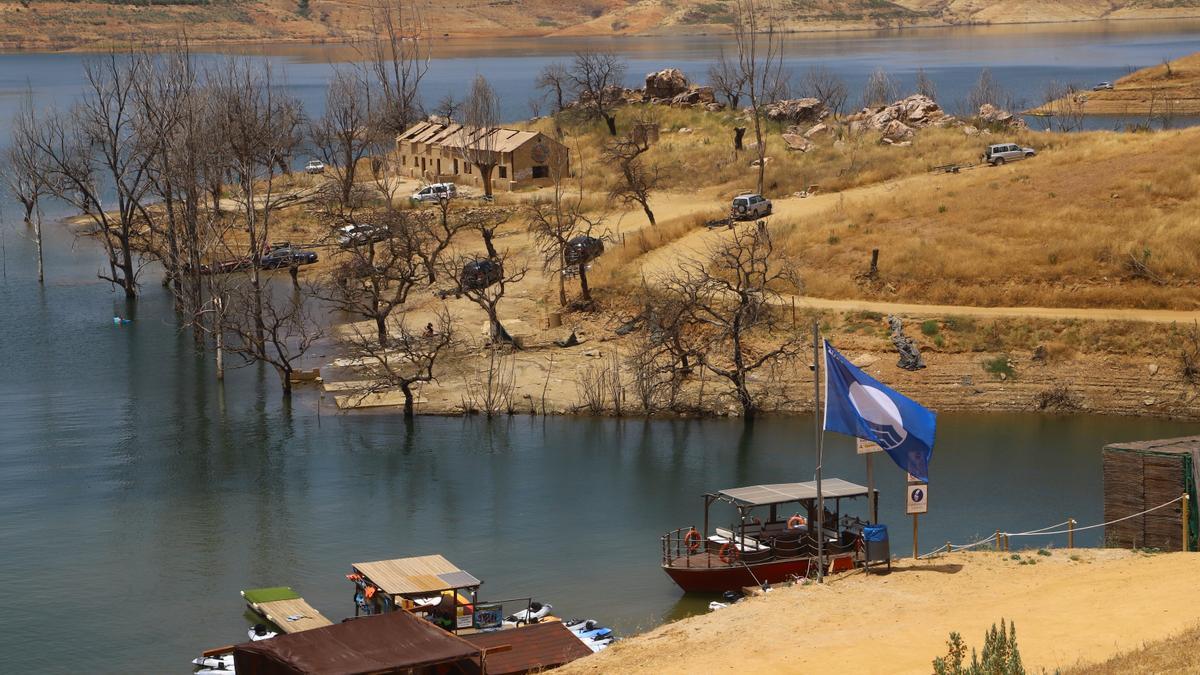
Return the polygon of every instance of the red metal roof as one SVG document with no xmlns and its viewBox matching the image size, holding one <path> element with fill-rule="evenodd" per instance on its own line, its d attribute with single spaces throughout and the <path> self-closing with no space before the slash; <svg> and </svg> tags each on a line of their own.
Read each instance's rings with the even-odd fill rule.
<svg viewBox="0 0 1200 675">
<path fill-rule="evenodd" d="M 484 671 L 489 675 L 517 675 L 554 668 L 591 654 L 591 650 L 560 622 L 554 621 L 511 629 L 467 635 L 463 638 L 484 650 Z"/>
</svg>

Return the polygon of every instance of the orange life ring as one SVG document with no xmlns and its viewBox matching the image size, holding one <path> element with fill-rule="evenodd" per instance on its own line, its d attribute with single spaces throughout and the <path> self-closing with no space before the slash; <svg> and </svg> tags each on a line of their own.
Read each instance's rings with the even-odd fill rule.
<svg viewBox="0 0 1200 675">
<path fill-rule="evenodd" d="M 693 553 L 697 552 L 700 546 L 701 535 L 696 529 L 692 528 L 685 535 L 683 539 L 688 553 Z"/>
<path fill-rule="evenodd" d="M 737 561 L 740 557 L 740 550 L 731 542 L 726 542 L 721 548 L 719 552 L 719 559 L 726 564 L 731 564 Z"/>
<path fill-rule="evenodd" d="M 797 514 L 792 516 L 787 522 L 788 529 L 794 529 L 805 526 L 807 524 L 807 520 L 801 515 Z"/>
</svg>

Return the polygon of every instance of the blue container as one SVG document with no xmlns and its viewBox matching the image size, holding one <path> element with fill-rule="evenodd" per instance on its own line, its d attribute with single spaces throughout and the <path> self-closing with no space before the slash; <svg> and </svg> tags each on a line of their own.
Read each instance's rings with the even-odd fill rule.
<svg viewBox="0 0 1200 675">
<path fill-rule="evenodd" d="M 869 542 L 888 542 L 888 533 L 886 525 L 867 525 L 863 527 L 862 534 L 864 541 Z"/>
</svg>

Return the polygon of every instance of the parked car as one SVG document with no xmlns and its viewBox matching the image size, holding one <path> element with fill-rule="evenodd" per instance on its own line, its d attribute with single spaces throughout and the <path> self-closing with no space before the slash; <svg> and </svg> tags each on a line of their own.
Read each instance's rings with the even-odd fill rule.
<svg viewBox="0 0 1200 675">
<path fill-rule="evenodd" d="M 1029 158 L 1036 155 L 1036 151 L 1032 148 L 1024 147 L 1010 143 L 990 145 L 985 152 L 983 159 L 986 162 L 994 166 L 1001 165 L 1009 161 L 1014 161 Z"/>
<path fill-rule="evenodd" d="M 604 244 L 601 239 L 584 235 L 580 235 L 569 240 L 564 251 L 564 257 L 566 265 L 577 265 L 589 262 L 599 257 L 604 251 Z"/>
<path fill-rule="evenodd" d="M 326 167 L 322 161 L 313 159 L 309 161 L 305 166 L 305 172 L 309 174 L 320 174 L 324 172 Z"/>
<path fill-rule="evenodd" d="M 416 202 L 436 202 L 444 198 L 449 199 L 457 196 L 457 191 L 455 183 L 439 183 L 426 186 L 411 195 L 411 199 Z"/>
<path fill-rule="evenodd" d="M 1092 89 L 1094 91 L 1113 90 L 1114 86 L 1112 82 L 1105 81 L 1097 84 Z"/>
<path fill-rule="evenodd" d="M 364 245 L 389 239 L 390 231 L 384 226 L 366 223 L 356 223 L 343 226 L 338 229 L 337 242 L 342 248 Z"/>
<path fill-rule="evenodd" d="M 260 257 L 259 266 L 265 269 L 274 269 L 286 267 L 316 263 L 319 255 L 314 251 L 301 249 L 287 245 L 275 247 Z"/>
<path fill-rule="evenodd" d="M 772 202 L 759 194 L 743 194 L 734 198 L 731 207 L 731 216 L 734 220 L 753 219 L 768 216 L 773 212 Z"/>
</svg>

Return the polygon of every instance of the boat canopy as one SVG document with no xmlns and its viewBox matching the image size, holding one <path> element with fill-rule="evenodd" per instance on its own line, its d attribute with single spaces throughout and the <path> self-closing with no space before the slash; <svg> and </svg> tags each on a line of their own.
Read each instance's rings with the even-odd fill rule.
<svg viewBox="0 0 1200 675">
<path fill-rule="evenodd" d="M 808 482 L 759 485 L 721 490 L 714 496 L 718 499 L 726 501 L 740 507 L 751 507 L 812 500 L 817 499 L 817 485 L 815 481 Z M 825 498 L 847 498 L 868 495 L 868 488 L 837 478 L 822 480 L 822 492 Z"/>
<path fill-rule="evenodd" d="M 440 554 L 401 559 L 353 564 L 352 568 L 385 593 L 394 596 L 425 595 L 479 587 L 482 583 L 479 579 L 455 566 Z"/>
</svg>

